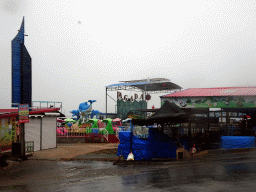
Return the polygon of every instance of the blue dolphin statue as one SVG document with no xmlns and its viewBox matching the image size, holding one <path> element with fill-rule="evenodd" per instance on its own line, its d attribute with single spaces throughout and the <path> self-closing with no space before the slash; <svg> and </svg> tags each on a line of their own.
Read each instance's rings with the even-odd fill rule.
<svg viewBox="0 0 256 192">
<path fill-rule="evenodd" d="M 100 111 L 96 110 L 92 110 L 90 117 L 91 115 L 91 119 L 96 115 L 97 120 L 98 118 L 98 114 L 101 113 Z"/>
</svg>

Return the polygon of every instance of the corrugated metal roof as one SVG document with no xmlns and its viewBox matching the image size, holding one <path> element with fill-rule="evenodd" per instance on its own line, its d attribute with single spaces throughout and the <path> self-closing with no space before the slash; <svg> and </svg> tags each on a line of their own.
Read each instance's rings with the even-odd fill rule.
<svg viewBox="0 0 256 192">
<path fill-rule="evenodd" d="M 226 87 L 208 88 L 191 88 L 169 94 L 162 96 L 161 97 L 161 98 L 172 97 L 195 97 L 214 96 L 256 96 L 256 86 L 250 86 L 248 87 Z"/>
<path fill-rule="evenodd" d="M 108 88 L 109 87 L 113 87 L 128 86 L 143 85 L 150 83 L 147 81 L 145 82 L 140 82 L 126 83 L 122 83 L 114 84 L 106 86 Z"/>
<path fill-rule="evenodd" d="M 169 90 L 182 89 L 181 87 L 171 82 L 165 81 L 166 82 L 156 81 L 144 81 L 142 82 L 136 82 L 122 83 L 114 84 L 106 86 L 107 89 L 110 90 L 114 91 L 119 90 L 131 90 L 138 89 L 143 91 L 152 92 L 158 92 L 165 91 L 165 92 Z"/>
</svg>

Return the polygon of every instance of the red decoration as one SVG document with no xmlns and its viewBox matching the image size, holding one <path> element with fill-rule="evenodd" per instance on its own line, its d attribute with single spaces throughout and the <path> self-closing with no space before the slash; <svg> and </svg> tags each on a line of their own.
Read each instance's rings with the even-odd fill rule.
<svg viewBox="0 0 256 192">
<path fill-rule="evenodd" d="M 152 109 L 155 109 L 154 105 L 153 104 Z"/>
</svg>

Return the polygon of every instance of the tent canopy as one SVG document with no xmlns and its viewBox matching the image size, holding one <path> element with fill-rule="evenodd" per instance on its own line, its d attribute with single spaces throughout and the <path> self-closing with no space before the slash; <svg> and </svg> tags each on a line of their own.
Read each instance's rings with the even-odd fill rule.
<svg viewBox="0 0 256 192">
<path fill-rule="evenodd" d="M 218 123 L 218 118 L 214 117 L 198 117 L 191 115 L 186 111 L 181 108 L 180 108 L 174 103 L 172 102 L 171 104 L 169 101 L 165 101 L 165 102 L 159 110 L 153 115 L 147 119 L 142 120 L 140 119 L 132 119 L 132 123 L 136 125 L 153 125 L 154 123 L 161 124 L 165 123 L 170 124 L 185 123 L 190 121 L 194 123 Z"/>
<path fill-rule="evenodd" d="M 170 102 L 166 101 L 158 111 L 152 116 L 147 119 L 143 120 L 133 119 L 132 122 L 133 124 L 142 125 L 152 125 L 155 123 L 166 123 L 170 124 L 177 123 L 181 123 L 188 122 L 189 120 L 189 114 L 185 112 L 181 109 L 175 104 L 172 102 L 171 104 Z"/>
<path fill-rule="evenodd" d="M 172 90 L 180 89 L 181 90 L 183 88 L 178 85 L 174 83 L 170 82 L 170 80 L 169 79 L 161 78 L 153 78 L 151 79 L 134 80 L 130 81 L 123 81 L 117 84 L 114 84 L 106 86 L 107 89 L 111 91 L 122 90 L 138 90 L 150 92 L 164 92 Z"/>
</svg>

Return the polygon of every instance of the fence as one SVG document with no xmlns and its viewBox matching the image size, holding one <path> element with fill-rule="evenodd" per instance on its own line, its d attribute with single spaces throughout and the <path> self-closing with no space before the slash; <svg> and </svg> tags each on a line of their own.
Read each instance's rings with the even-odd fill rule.
<svg viewBox="0 0 256 192">
<path fill-rule="evenodd" d="M 86 137 L 87 133 L 86 132 L 87 128 L 74 129 L 68 130 L 66 128 L 62 127 L 63 128 L 57 128 L 57 137 Z"/>
<path fill-rule="evenodd" d="M 119 140 L 119 132 L 123 131 L 122 130 L 121 128 L 117 128 L 116 131 L 116 136 Z"/>
<path fill-rule="evenodd" d="M 106 129 L 98 128 L 87 128 L 71 129 L 69 130 L 64 127 L 60 128 L 57 128 L 57 138 L 63 138 L 62 141 L 65 138 L 85 138 L 91 138 L 93 139 L 97 137 L 98 138 L 104 138 L 108 143 L 108 131 Z"/>
<path fill-rule="evenodd" d="M 108 132 L 105 128 L 102 132 L 104 137 L 108 143 Z"/>
</svg>

